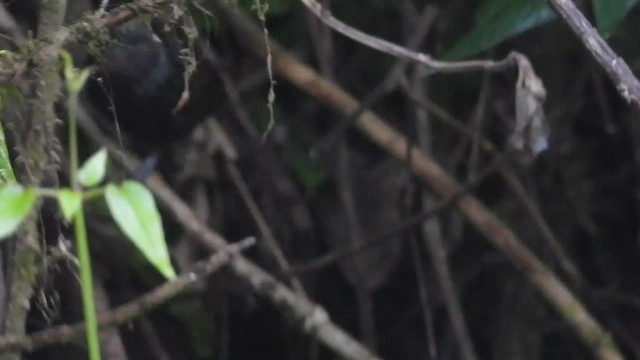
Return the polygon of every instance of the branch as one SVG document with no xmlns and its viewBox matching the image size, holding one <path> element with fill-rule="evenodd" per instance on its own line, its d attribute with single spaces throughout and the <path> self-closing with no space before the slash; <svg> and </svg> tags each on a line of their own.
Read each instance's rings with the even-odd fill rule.
<svg viewBox="0 0 640 360">
<path fill-rule="evenodd" d="M 325 310 L 308 299 L 295 293 L 264 270 L 242 256 L 238 255 L 232 258 L 229 264 L 231 270 L 236 276 L 250 285 L 254 291 L 264 297 L 279 309 L 300 325 L 303 331 L 345 359 L 362 360 L 376 360 L 380 358 L 331 321 Z M 167 185 L 159 174 L 153 173 L 147 178 L 147 185 L 152 191 L 159 202 L 193 237 L 189 237 L 202 246 L 212 251 L 223 249 L 229 246 L 227 240 L 219 234 L 208 227 L 180 197 Z M 108 148 L 112 158 L 131 173 L 135 172 L 141 162 L 125 152 L 122 148 L 104 135 L 81 108 L 78 117 L 78 122 L 88 136 L 98 143 Z"/>
<path fill-rule="evenodd" d="M 282 272 L 291 273 L 291 266 L 268 223 L 267 220 L 261 211 L 256 201 L 251 193 L 245 180 L 233 159 L 226 157 L 225 162 L 228 174 L 240 197 L 243 201 L 255 224 L 259 230 L 262 238 L 274 259 Z M 292 288 L 301 296 L 307 296 L 300 280 L 295 274 L 291 275 L 290 280 Z"/>
<path fill-rule="evenodd" d="M 331 265 L 347 257 L 360 253 L 389 241 L 393 241 L 398 234 L 412 229 L 430 219 L 454 207 L 457 201 L 480 185 L 487 178 L 495 173 L 496 170 L 500 170 L 503 163 L 506 158 L 496 156 L 496 160 L 488 166 L 475 178 L 464 185 L 460 191 L 441 200 L 418 213 L 404 219 L 389 231 L 379 234 L 367 239 L 361 243 L 347 248 L 334 251 L 329 253 L 293 266 L 290 273 L 284 273 L 288 276 L 317 270 Z"/>
<path fill-rule="evenodd" d="M 44 183 L 54 186 L 59 182 L 57 171 L 59 164 L 60 143 L 56 135 L 56 122 L 55 105 L 59 95 L 61 84 L 56 51 L 55 55 L 44 53 L 34 59 L 31 71 L 26 74 L 31 84 L 23 83 L 18 87 L 23 95 L 11 102 L 3 113 L 2 120 L 11 133 L 14 155 L 18 177 L 22 183 L 38 186 Z M 60 229 L 58 219 L 52 215 L 51 209 L 40 203 L 33 212 L 37 216 L 30 216 L 16 237 L 13 244 L 3 248 L 3 258 L 9 259 L 8 278 L 1 280 L 8 282 L 7 302 L 2 326 L 4 334 L 23 336 L 26 332 L 26 321 L 40 268 L 38 259 L 42 256 L 41 249 L 43 243 L 50 239 L 58 238 Z M 38 4 L 38 34 L 46 34 L 56 31 L 62 27 L 67 5 L 66 0 L 45 1 L 41 0 Z M 2 358 L 11 360 L 20 358 L 19 354 L 7 354 Z"/>
<path fill-rule="evenodd" d="M 539 208 L 526 192 L 523 185 L 510 166 L 501 166 L 499 172 L 516 197 L 519 198 L 525 210 L 533 222 L 539 227 L 541 237 L 547 242 L 558 263 L 574 285 L 585 283 L 583 277 L 578 270 L 577 266 L 572 259 L 568 256 L 547 222 L 545 220 Z M 459 120 L 454 117 L 444 109 L 427 98 L 420 97 L 413 93 L 407 84 L 402 84 L 401 88 L 407 97 L 416 104 L 431 113 L 445 125 L 451 128 L 455 131 L 471 139 L 476 138 L 476 134 Z M 499 150 L 489 141 L 485 138 L 481 138 L 479 144 L 482 148 L 490 154 L 499 154 Z"/>
<path fill-rule="evenodd" d="M 57 57 L 58 52 L 61 48 L 84 38 L 89 38 L 99 30 L 103 28 L 111 28 L 122 24 L 139 15 L 151 13 L 158 10 L 162 6 L 172 2 L 168 0 L 138 0 L 111 10 L 105 17 L 100 14 L 92 14 L 75 24 L 59 28 L 55 31 L 52 30 L 41 32 L 47 36 L 37 40 L 31 40 L 26 48 L 37 47 L 38 50 L 32 56 L 37 59 L 44 58 Z M 18 58 L 18 60 L 7 61 L 0 64 L 0 85 L 15 82 L 27 67 L 28 59 Z"/>
<path fill-rule="evenodd" d="M 449 260 L 449 255 L 443 239 L 442 222 L 439 217 L 432 217 L 422 222 L 419 236 L 426 247 L 437 282 L 439 286 L 455 339 L 460 350 L 460 359 L 465 360 L 477 360 L 478 357 L 464 312 L 462 302 L 454 281 Z M 416 143 L 419 149 L 426 153 L 432 153 L 433 128 L 430 124 L 431 119 L 425 110 L 416 106 L 414 110 L 416 138 Z M 418 68 L 407 81 L 410 88 L 421 98 L 425 98 L 429 85 L 424 84 L 423 77 L 424 69 Z M 428 206 L 437 201 L 433 193 L 426 188 L 423 187 L 415 194 L 421 198 L 422 206 Z M 479 134 L 474 138 L 471 158 L 473 158 L 473 149 L 477 149 L 478 139 L 481 129 L 475 129 L 474 133 Z M 477 104 L 484 104 L 487 91 L 482 90 Z M 420 257 L 416 254 L 414 259 L 416 270 L 420 269 Z M 412 240 L 412 248 L 417 249 L 417 240 Z M 488 88 L 486 80 L 482 88 Z M 478 111 L 477 119 L 482 118 Z M 470 181 L 476 176 L 469 176 Z M 486 73 L 484 79 L 488 78 Z M 478 123 L 472 120 L 474 124 Z"/>
<path fill-rule="evenodd" d="M 541 293 L 566 321 L 570 323 L 583 341 L 598 359 L 623 359 L 610 335 L 594 318 L 563 282 L 524 245 L 520 238 L 477 199 L 470 195 L 466 195 L 457 202 L 458 207 L 467 218 L 499 251 L 503 253 Z M 462 189 L 461 185 L 448 174 L 429 156 L 410 144 L 405 137 L 390 127 L 386 121 L 371 111 L 364 111 L 356 123 L 357 128 L 379 146 L 400 159 L 408 158 L 412 160 L 411 167 L 414 174 L 430 184 L 433 189 L 443 197 L 453 196 Z M 359 102 L 350 94 L 335 84 L 323 78 L 310 68 L 291 56 L 273 41 L 271 47 L 274 69 L 281 75 L 322 102 L 347 116 L 360 106 Z M 233 10 L 222 0 L 210 0 L 210 2 L 221 14 L 220 18 L 232 26 L 237 35 L 246 42 L 254 54 L 261 57 L 266 56 L 261 32 L 242 14 Z"/>
<path fill-rule="evenodd" d="M 571 0 L 546 0 L 549 4 L 571 28 L 575 34 L 579 37 L 583 44 L 595 59 L 607 73 L 610 78 L 614 83 L 619 93 L 626 101 L 631 103 L 636 107 L 640 107 L 640 83 L 631 70 L 626 62 L 614 52 L 611 48 L 602 38 L 597 31 L 575 5 Z"/>
<path fill-rule="evenodd" d="M 424 53 L 416 52 L 410 49 L 371 35 L 365 33 L 352 27 L 333 17 L 329 10 L 323 8 L 321 4 L 314 0 L 300 0 L 304 5 L 325 24 L 336 31 L 353 40 L 377 50 L 395 57 L 413 61 L 423 65 L 433 72 L 453 73 L 483 70 L 486 71 L 499 71 L 515 64 L 512 53 L 504 59 L 499 61 L 485 60 L 476 60 L 453 62 L 442 61 L 433 59 L 430 55 Z"/>
<path fill-rule="evenodd" d="M 215 272 L 228 263 L 231 258 L 255 243 L 255 238 L 248 238 L 242 241 L 233 244 L 204 260 L 197 262 L 190 271 L 184 273 L 177 278 L 160 286 L 144 295 L 99 316 L 98 321 L 101 328 L 123 324 L 143 315 L 190 289 L 202 280 Z M 52 344 L 62 344 L 70 342 L 84 334 L 85 328 L 84 322 L 70 325 L 62 325 L 34 333 L 24 337 L 8 336 L 0 337 L 0 353 L 12 351 L 30 352 Z"/>
</svg>

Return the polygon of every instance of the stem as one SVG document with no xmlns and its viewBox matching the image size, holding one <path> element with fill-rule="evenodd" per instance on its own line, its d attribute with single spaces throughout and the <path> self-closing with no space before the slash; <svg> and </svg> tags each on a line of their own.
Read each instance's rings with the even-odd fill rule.
<svg viewBox="0 0 640 360">
<path fill-rule="evenodd" d="M 92 280 L 92 274 L 86 226 L 82 203 L 79 210 L 74 217 L 74 228 L 80 271 L 81 290 L 83 302 L 83 309 L 86 326 L 86 332 L 89 356 L 89 360 L 100 360 L 101 358 L 97 321 L 94 298 Z M 76 117 L 78 105 L 78 94 L 71 91 L 68 97 L 69 129 L 70 176 L 72 189 L 79 192 L 81 191 L 80 185 L 77 178 L 77 174 L 79 166 L 79 160 L 77 126 L 77 121 Z"/>
<path fill-rule="evenodd" d="M 100 187 L 102 188 L 97 188 L 93 189 L 83 192 L 83 201 L 90 201 L 96 198 L 104 195 L 105 189 L 104 187 Z"/>
<path fill-rule="evenodd" d="M 84 191 L 81 191 L 83 202 L 90 201 L 96 198 L 103 196 L 105 191 L 105 187 L 96 188 Z M 43 197 L 53 198 L 55 199 L 58 195 L 58 189 L 50 188 L 35 188 L 36 192 L 37 192 L 38 196 Z"/>
<path fill-rule="evenodd" d="M 79 161 L 77 121 L 76 117 L 78 106 L 78 94 L 70 92 L 68 100 L 69 134 L 70 171 L 70 180 L 72 189 L 76 191 L 81 191 L 77 177 L 77 173 L 79 168 Z"/>
<path fill-rule="evenodd" d="M 39 197 L 41 197 L 56 198 L 58 194 L 58 189 L 48 188 L 35 188 L 36 191 Z"/>
<path fill-rule="evenodd" d="M 86 325 L 86 332 L 90 360 L 100 360 L 101 358 L 97 321 L 94 298 L 92 280 L 92 273 L 87 235 L 84 215 L 82 205 L 76 214 L 74 220 L 74 230 L 76 238 L 77 253 L 80 267 L 80 273 L 81 289 L 83 301 L 83 308 Z"/>
</svg>

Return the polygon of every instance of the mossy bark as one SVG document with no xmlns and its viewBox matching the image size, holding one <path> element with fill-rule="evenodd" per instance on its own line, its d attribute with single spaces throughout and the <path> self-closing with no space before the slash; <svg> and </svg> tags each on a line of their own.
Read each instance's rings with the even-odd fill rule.
<svg viewBox="0 0 640 360">
<path fill-rule="evenodd" d="M 33 70 L 26 74 L 20 88 L 22 96 L 8 103 L 3 120 L 9 130 L 8 135 L 15 162 L 16 174 L 20 183 L 35 186 L 57 187 L 58 183 L 57 171 L 60 163 L 60 143 L 56 135 L 56 127 L 59 122 L 56 116 L 54 106 L 60 94 L 60 80 L 57 51 L 42 54 L 33 60 Z M 54 211 L 39 205 L 38 212 L 26 221 L 20 232 L 5 249 L 8 253 L 5 259 L 11 259 L 11 263 L 7 268 L 9 296 L 6 310 L 4 334 L 18 336 L 25 334 L 26 322 L 35 288 L 37 277 L 41 269 L 42 246 L 46 239 L 57 241 L 59 233 L 59 223 Z M 53 33 L 61 27 L 66 9 L 66 0 L 41 0 L 40 4 L 38 33 L 42 41 L 46 41 L 46 35 Z M 4 354 L 2 359 L 19 359 L 21 354 Z"/>
</svg>

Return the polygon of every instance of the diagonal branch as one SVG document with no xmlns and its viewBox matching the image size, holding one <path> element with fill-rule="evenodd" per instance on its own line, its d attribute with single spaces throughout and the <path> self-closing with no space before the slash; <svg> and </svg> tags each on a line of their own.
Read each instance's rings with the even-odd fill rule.
<svg viewBox="0 0 640 360">
<path fill-rule="evenodd" d="M 623 359 L 610 335 L 596 320 L 563 282 L 524 245 L 519 237 L 476 198 L 467 194 L 458 201 L 457 206 L 467 218 L 498 250 L 504 254 L 541 293 L 563 318 L 570 323 L 583 341 L 598 359 Z M 411 145 L 405 137 L 390 127 L 386 121 L 371 111 L 364 111 L 356 123 L 357 128 L 379 146 L 400 159 L 408 158 L 412 160 L 411 167 L 414 174 L 430 184 L 435 191 L 445 198 L 459 192 L 462 186 L 439 166 L 431 157 Z M 274 69 L 282 76 L 314 97 L 342 114 L 350 114 L 360 106 L 358 100 L 334 83 L 323 78 L 310 68 L 291 56 L 273 41 L 271 47 Z M 237 34 L 257 56 L 265 56 L 262 34 L 245 16 L 233 10 L 221 0 L 211 0 L 210 3 L 222 14 L 221 18 L 231 25 Z"/>
<path fill-rule="evenodd" d="M 272 302 L 275 306 L 297 323 L 303 331 L 345 359 L 362 360 L 376 360 L 380 358 L 331 321 L 325 310 L 305 297 L 295 293 L 268 273 L 241 255 L 233 257 L 229 263 L 229 267 L 236 276 L 250 285 L 255 292 Z M 153 173 L 147 178 L 147 185 L 152 191 L 159 202 L 189 233 L 193 234 L 193 239 L 200 245 L 211 251 L 217 251 L 227 248 L 229 244 L 226 239 L 203 223 L 190 207 L 167 185 L 159 174 Z M 88 136 L 98 143 L 108 148 L 114 160 L 133 174 L 139 167 L 141 163 L 104 135 L 84 112 L 80 111 L 78 118 L 79 123 Z"/>
<path fill-rule="evenodd" d="M 98 320 L 101 328 L 123 324 L 145 314 L 188 290 L 204 278 L 212 274 L 228 263 L 229 259 L 256 242 L 252 237 L 231 245 L 206 259 L 195 264 L 192 269 L 175 279 L 160 286 L 144 295 L 99 316 Z M 85 330 L 85 323 L 78 323 L 70 325 L 61 325 L 34 333 L 24 337 L 12 336 L 0 337 L 0 352 L 17 351 L 30 352 L 49 345 L 68 343 L 83 335 Z"/>
<path fill-rule="evenodd" d="M 571 0 L 546 0 L 549 4 L 571 28 L 575 34 L 579 37 L 583 44 L 595 59 L 607 73 L 610 78 L 614 83 L 619 93 L 626 101 L 631 103 L 636 107 L 640 107 L 640 83 L 624 60 L 616 54 L 604 40 Z"/>
</svg>

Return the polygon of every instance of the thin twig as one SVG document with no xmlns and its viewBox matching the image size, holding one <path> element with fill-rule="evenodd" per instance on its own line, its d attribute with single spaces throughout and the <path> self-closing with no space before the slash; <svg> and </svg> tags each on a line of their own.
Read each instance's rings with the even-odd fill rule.
<svg viewBox="0 0 640 360">
<path fill-rule="evenodd" d="M 416 52 L 404 47 L 362 32 L 354 28 L 335 18 L 327 9 L 323 8 L 321 4 L 314 0 L 301 0 L 302 3 L 324 23 L 336 31 L 358 42 L 377 50 L 388 54 L 398 58 L 402 58 L 414 61 L 423 65 L 433 72 L 453 73 L 475 71 L 500 71 L 510 66 L 514 65 L 514 59 L 511 54 L 504 59 L 499 61 L 485 60 L 475 60 L 454 62 L 450 62 L 435 60 L 428 54 Z"/>
<path fill-rule="evenodd" d="M 231 109 L 234 115 L 242 127 L 252 139 L 257 139 L 261 141 L 261 135 L 257 130 L 248 112 L 241 99 L 240 92 L 236 86 L 231 76 L 221 63 L 221 60 L 215 49 L 210 46 L 206 41 L 198 39 L 196 42 L 197 49 L 202 52 L 202 58 L 208 62 L 216 71 L 222 83 L 223 88 L 228 100 Z"/>
<path fill-rule="evenodd" d="M 396 240 L 398 234 L 410 230 L 424 222 L 424 221 L 441 213 L 455 206 L 457 201 L 477 187 L 498 169 L 506 157 L 497 157 L 491 165 L 485 167 L 481 173 L 474 179 L 463 186 L 459 192 L 443 199 L 418 213 L 410 216 L 404 219 L 398 224 L 386 232 L 375 236 L 351 247 L 335 251 L 308 261 L 293 266 L 292 272 L 296 274 L 319 270 L 328 266 L 332 265 L 346 257 L 363 252 L 391 240 Z"/>
<path fill-rule="evenodd" d="M 484 73 L 481 83 L 478 98 L 471 117 L 470 122 L 471 126 L 470 129 L 474 136 L 471 140 L 471 148 L 468 163 L 468 177 L 472 179 L 475 175 L 476 169 L 479 163 L 480 149 L 481 138 L 483 137 L 483 121 L 486 115 L 487 104 L 490 98 L 491 88 L 491 80 L 488 73 Z"/>
<path fill-rule="evenodd" d="M 444 302 L 457 344 L 460 350 L 460 357 L 465 360 L 474 360 L 478 359 L 461 303 L 458 295 L 449 264 L 448 253 L 444 244 L 441 223 L 438 217 L 431 217 L 422 223 L 422 238 L 428 252 Z M 432 136 L 429 115 L 425 110 L 419 107 L 415 107 L 417 143 L 420 149 L 426 153 L 432 153 L 431 143 Z M 418 96 L 425 97 L 425 87 L 420 78 L 420 72 L 425 69 L 417 69 L 416 73 L 412 80 L 412 87 Z M 420 189 L 423 206 L 427 206 L 435 202 L 433 193 L 426 189 Z"/>
<path fill-rule="evenodd" d="M 268 273 L 239 254 L 231 259 L 229 267 L 238 278 L 246 282 L 253 288 L 255 292 L 269 300 L 279 309 L 286 314 L 291 315 L 290 319 L 295 320 L 305 333 L 346 359 L 361 360 L 375 360 L 379 358 L 345 331 L 332 322 L 325 310 L 308 299 L 295 293 Z M 168 186 L 159 174 L 153 173 L 147 178 L 147 184 L 161 204 L 193 237 L 189 237 L 205 248 L 214 251 L 226 248 L 229 244 L 225 238 L 205 225 L 188 205 Z M 133 174 L 141 162 L 128 154 L 103 134 L 93 121 L 85 114 L 78 113 L 79 123 L 88 135 L 96 142 L 107 148 L 117 163 Z"/>
<path fill-rule="evenodd" d="M 398 59 L 391 69 L 387 72 L 384 78 L 377 84 L 373 88 L 368 94 L 363 97 L 360 107 L 344 118 L 330 130 L 328 134 L 318 141 L 312 147 L 311 153 L 330 148 L 338 137 L 344 133 L 348 128 L 352 126 L 362 113 L 376 102 L 393 91 L 401 83 L 405 71 L 410 61 L 407 59 Z M 417 48 L 429 32 L 436 19 L 438 11 L 436 7 L 428 4 L 417 18 L 417 27 L 413 31 L 407 42 L 407 47 L 411 49 Z"/>
<path fill-rule="evenodd" d="M 160 286 L 145 294 L 98 317 L 98 321 L 101 328 L 123 324 L 143 315 L 181 294 L 187 291 L 202 280 L 227 264 L 232 257 L 255 243 L 255 239 L 249 238 L 227 246 L 227 248 L 217 252 L 208 258 L 195 264 L 193 268 L 175 279 Z M 8 336 L 0 337 L 0 352 L 17 351 L 30 352 L 52 344 L 63 344 L 73 341 L 85 332 L 85 323 L 77 323 L 75 324 L 58 326 L 22 337 Z"/>
<path fill-rule="evenodd" d="M 225 163 L 230 177 L 237 190 L 254 220 L 273 256 L 283 272 L 290 273 L 290 265 L 257 204 L 235 162 L 237 159 L 237 151 L 222 127 L 214 120 L 215 128 L 214 136 L 228 145 L 224 146 L 228 151 L 223 151 L 226 161 Z M 214 50 L 204 42 L 197 42 L 197 46 L 201 49 L 205 58 L 217 71 L 222 80 L 223 85 L 232 105 L 232 109 L 235 115 L 249 135 L 255 138 L 259 138 L 258 132 L 256 132 L 249 115 L 241 103 L 239 94 L 228 74 L 222 69 L 219 58 Z M 291 284 L 296 291 L 300 294 L 306 296 L 301 281 L 294 276 L 291 280 Z"/>
<path fill-rule="evenodd" d="M 530 198 L 518 177 L 508 164 L 503 164 L 499 170 L 501 175 L 514 194 L 521 202 L 526 212 L 539 229 L 543 240 L 547 243 L 561 268 L 570 278 L 573 285 L 584 284 L 584 280 L 576 265 L 567 254 L 557 237 L 545 219 L 537 205 Z M 428 111 L 433 114 L 446 125 L 458 132 L 471 139 L 476 139 L 476 134 L 451 114 L 427 98 L 422 98 L 413 93 L 407 84 L 403 84 L 402 88 L 408 98 L 424 108 Z M 499 150 L 488 140 L 481 138 L 479 144 L 484 150 L 491 154 L 498 154 Z"/>
<path fill-rule="evenodd" d="M 640 83 L 624 60 L 614 52 L 580 11 L 571 0 L 546 0 L 550 5 L 572 29 L 574 33 L 578 36 L 583 44 L 612 80 L 621 96 L 627 101 L 640 108 Z"/>
<path fill-rule="evenodd" d="M 427 288 L 427 281 L 426 272 L 419 246 L 418 239 L 412 238 L 409 243 L 413 266 L 416 277 L 418 294 L 422 312 L 425 329 L 426 345 L 429 360 L 433 360 L 437 359 L 437 350 L 433 311 L 435 308 L 430 307 L 429 295 L 429 291 Z"/>
<path fill-rule="evenodd" d="M 419 243 L 421 237 L 418 232 L 410 236 L 409 244 L 412 262 L 416 279 L 416 285 L 418 292 L 418 297 L 421 308 L 422 318 L 424 325 L 424 333 L 427 352 L 429 360 L 434 360 L 438 358 L 438 349 L 434 321 L 434 316 L 435 306 L 431 306 L 430 293 L 427 281 L 427 271 L 424 258 L 422 248 Z M 416 10 L 412 0 L 405 0 L 400 3 L 395 3 L 399 10 L 403 14 L 404 30 L 405 36 L 409 38 L 411 32 L 415 32 L 414 28 L 419 28 L 422 22 L 420 17 L 416 16 Z M 416 131 L 417 135 L 414 140 L 418 143 L 424 142 L 430 146 L 432 137 L 430 131 L 431 127 L 428 118 L 429 115 L 426 110 L 410 106 L 408 110 L 415 111 L 416 119 Z M 420 86 L 420 90 L 429 86 L 421 84 L 420 78 L 426 69 L 416 65 L 413 69 L 413 77 L 416 87 Z M 421 204 L 421 209 L 427 208 L 438 201 L 432 198 L 430 202 Z M 426 192 L 425 189 L 417 188 L 416 193 L 409 196 L 413 197 L 421 192 Z M 420 131 L 419 127 L 424 127 L 424 130 L 430 130 L 425 132 Z M 424 223 L 423 228 L 426 228 L 427 219 Z M 405 60 L 399 60 L 397 61 L 408 62 Z M 412 46 L 411 50 L 418 46 Z"/>
<path fill-rule="evenodd" d="M 323 24 L 312 14 L 308 13 L 307 16 L 309 20 L 308 23 L 310 38 L 313 46 L 313 51 L 316 57 L 320 71 L 325 77 L 331 78 L 335 78 L 332 64 L 334 55 L 333 42 L 333 33 L 330 27 Z M 324 6 L 330 6 L 329 1 L 323 0 Z"/>
<path fill-rule="evenodd" d="M 266 219 L 255 200 L 249 189 L 247 184 L 238 168 L 231 159 L 227 159 L 225 163 L 228 173 L 232 181 L 260 232 L 271 254 L 278 264 L 281 272 L 289 273 L 291 268 L 289 262 L 274 235 Z M 301 282 L 296 276 L 290 278 L 293 289 L 301 296 L 307 296 Z"/>
<path fill-rule="evenodd" d="M 560 279 L 526 247 L 518 236 L 494 214 L 474 197 L 467 195 L 458 201 L 458 207 L 479 232 L 506 256 L 570 324 L 597 358 L 602 359 L 623 359 L 610 335 L 596 320 Z M 462 186 L 448 174 L 429 156 L 414 147 L 409 146 L 407 139 L 392 128 L 379 116 L 370 111 L 364 111 L 356 123 L 358 129 L 380 147 L 400 159 L 405 159 L 409 150 L 413 173 L 428 182 L 437 193 L 444 197 L 457 193 Z M 359 102 L 350 94 L 335 84 L 321 77 L 313 70 L 295 59 L 273 41 L 271 47 L 274 69 L 290 82 L 311 94 L 317 99 L 343 114 L 348 114 L 359 107 Z M 222 0 L 209 0 L 222 15 L 222 18 L 233 27 L 237 34 L 259 58 L 265 55 L 262 34 L 245 16 L 233 10 Z"/>
</svg>

